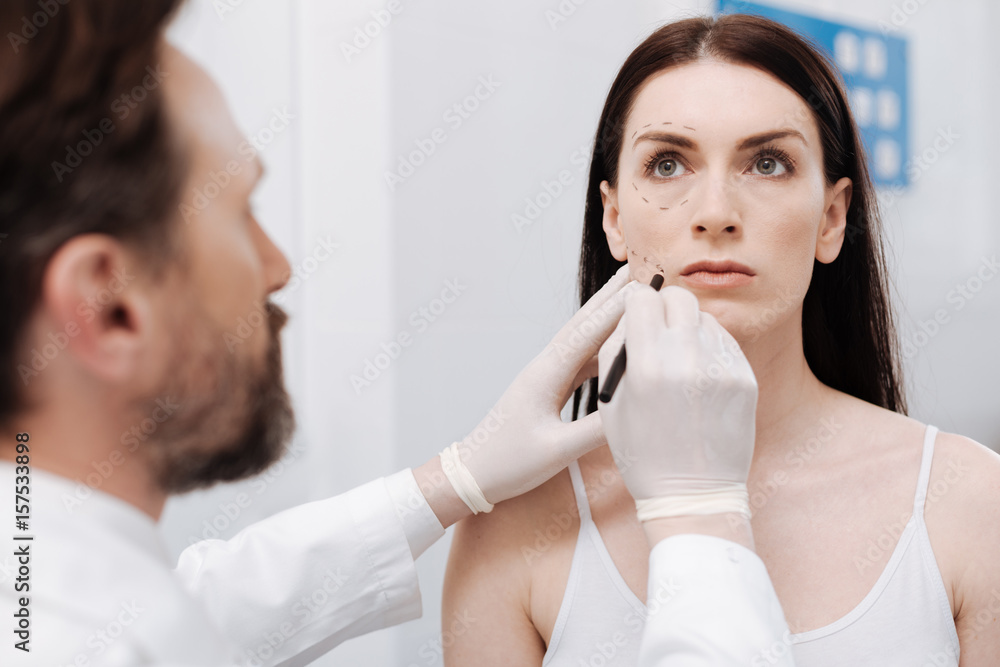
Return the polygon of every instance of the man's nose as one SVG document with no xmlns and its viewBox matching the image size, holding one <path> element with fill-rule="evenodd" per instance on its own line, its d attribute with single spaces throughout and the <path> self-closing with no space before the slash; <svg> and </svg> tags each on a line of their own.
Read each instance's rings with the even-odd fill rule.
<svg viewBox="0 0 1000 667">
<path fill-rule="evenodd" d="M 289 262 L 283 253 L 255 220 L 257 238 L 256 241 L 264 273 L 268 294 L 278 291 L 287 284 L 291 276 L 291 270 Z"/>
</svg>

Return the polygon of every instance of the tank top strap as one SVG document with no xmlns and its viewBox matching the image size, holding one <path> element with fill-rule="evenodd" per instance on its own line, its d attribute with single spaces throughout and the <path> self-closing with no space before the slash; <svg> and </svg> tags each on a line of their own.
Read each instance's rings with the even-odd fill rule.
<svg viewBox="0 0 1000 667">
<path fill-rule="evenodd" d="M 933 456 L 936 435 L 938 431 L 937 427 L 930 425 L 926 425 L 920 471 L 918 476 L 917 485 L 913 509 L 913 515 L 921 522 L 923 521 L 924 509 L 928 491 L 930 473 Z"/>
<path fill-rule="evenodd" d="M 579 466 L 577 461 L 574 460 L 568 467 L 572 482 L 574 494 L 580 518 L 582 524 L 591 520 L 591 515 L 585 486 Z"/>
</svg>

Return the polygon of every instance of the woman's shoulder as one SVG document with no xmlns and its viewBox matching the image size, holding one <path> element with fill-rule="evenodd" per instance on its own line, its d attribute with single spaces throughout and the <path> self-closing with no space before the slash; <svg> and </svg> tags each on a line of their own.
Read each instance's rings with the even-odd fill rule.
<svg viewBox="0 0 1000 667">
<path fill-rule="evenodd" d="M 542 485 L 522 495 L 497 504 L 491 512 L 474 515 L 462 520 L 456 528 L 455 539 L 459 548 L 480 552 L 484 558 L 493 561 L 509 558 L 509 551 L 517 552 L 522 558 L 511 559 L 514 563 L 520 561 L 530 566 L 532 552 L 539 549 L 534 538 L 539 530 L 543 536 L 553 533 L 547 524 L 553 521 L 553 517 L 560 518 L 561 532 L 578 524 L 577 512 L 564 513 L 569 506 L 575 510 L 574 492 L 568 469 L 564 469 Z M 546 545 L 554 540 L 547 538 Z"/>
<path fill-rule="evenodd" d="M 938 432 L 928 486 L 925 511 L 929 524 L 932 519 L 940 519 L 941 528 L 950 536 L 949 542 L 959 551 L 970 549 L 989 549 L 990 568 L 1000 573 L 995 564 L 1000 557 L 1000 455 L 977 441 L 956 433 Z M 963 560 L 967 561 L 970 554 L 964 553 Z"/>
</svg>

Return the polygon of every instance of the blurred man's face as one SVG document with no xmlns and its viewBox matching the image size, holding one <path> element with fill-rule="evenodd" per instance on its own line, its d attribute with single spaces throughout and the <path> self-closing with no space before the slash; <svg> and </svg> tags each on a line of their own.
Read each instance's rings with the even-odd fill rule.
<svg viewBox="0 0 1000 667">
<path fill-rule="evenodd" d="M 158 401 L 171 401 L 175 410 L 145 445 L 158 480 L 166 491 L 177 492 L 223 480 L 239 479 L 260 471 L 279 457 L 295 426 L 289 399 L 283 384 L 279 333 L 286 315 L 266 298 L 288 280 L 289 264 L 258 224 L 250 208 L 250 196 L 262 172 L 261 164 L 235 125 L 217 87 L 203 70 L 171 46 L 164 49 L 164 90 L 170 121 L 188 155 L 188 177 L 176 214 L 179 261 L 166 277 L 157 301 L 161 312 L 155 319 L 162 325 L 159 346 L 166 361 L 158 391 L 135 404 L 137 415 L 151 413 Z"/>
</svg>

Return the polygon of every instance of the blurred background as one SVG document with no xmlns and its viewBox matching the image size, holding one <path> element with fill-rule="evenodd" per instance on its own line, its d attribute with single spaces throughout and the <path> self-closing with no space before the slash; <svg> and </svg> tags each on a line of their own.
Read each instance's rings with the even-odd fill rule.
<svg viewBox="0 0 1000 667">
<path fill-rule="evenodd" d="M 287 457 L 259 478 L 173 499 L 161 522 L 174 555 L 199 538 L 230 538 L 248 524 L 296 504 L 337 494 L 379 476 L 419 465 L 475 426 L 514 377 L 576 309 L 575 283 L 590 146 L 607 89 L 628 53 L 662 22 L 714 12 L 717 3 L 635 0 L 506 0 L 502 3 L 474 3 L 457 0 L 189 0 L 169 37 L 208 69 L 224 90 L 238 123 L 260 151 L 269 171 L 256 196 L 257 217 L 287 255 L 297 276 L 278 300 L 293 316 L 284 336 L 287 381 L 299 415 L 300 429 Z M 878 151 L 882 203 L 913 417 L 1000 449 L 1000 421 L 991 379 L 1000 376 L 1000 357 L 994 343 L 1000 323 L 1000 281 L 990 263 L 1000 248 L 996 186 L 1000 181 L 997 127 L 1000 5 L 986 0 L 782 0 L 765 4 L 904 42 L 905 92 L 894 100 L 853 91 L 856 110 L 874 128 L 887 123 L 901 140 Z M 346 643 L 315 665 L 441 666 L 440 590 L 451 536 L 435 544 L 419 561 L 424 618 Z M 836 43 L 842 68 L 877 71 L 879 54 L 850 39 Z"/>
</svg>

